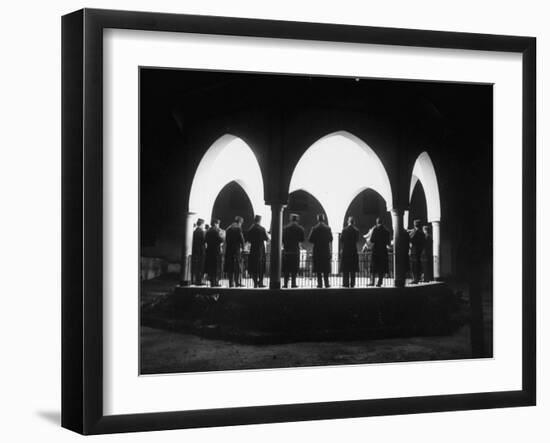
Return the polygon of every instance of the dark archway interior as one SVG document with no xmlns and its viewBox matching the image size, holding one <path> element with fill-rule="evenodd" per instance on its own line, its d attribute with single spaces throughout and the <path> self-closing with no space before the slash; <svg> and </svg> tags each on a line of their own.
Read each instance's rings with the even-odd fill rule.
<svg viewBox="0 0 550 443">
<path fill-rule="evenodd" d="M 244 217 L 243 230 L 246 230 L 252 224 L 254 216 L 253 208 L 250 200 L 243 188 L 234 180 L 223 187 L 220 191 L 214 203 L 212 214 L 214 218 L 220 218 L 220 228 L 226 229 L 233 221 L 236 216 Z"/>
<path fill-rule="evenodd" d="M 368 188 L 358 194 L 350 204 L 346 212 L 345 219 L 341 221 L 342 225 L 344 224 L 349 216 L 353 216 L 355 218 L 356 226 L 360 231 L 361 235 L 365 235 L 368 231 L 375 223 L 377 217 L 381 217 L 384 225 L 390 232 L 392 228 L 391 214 L 388 212 L 386 203 L 382 196 L 377 192 L 369 188 Z"/>
<path fill-rule="evenodd" d="M 427 205 L 426 196 L 422 184 L 419 179 L 415 185 L 411 198 L 409 210 L 409 221 L 407 229 L 412 229 L 413 225 L 413 221 L 416 219 L 420 219 L 423 225 L 427 224 Z"/>
<path fill-rule="evenodd" d="M 298 214 L 300 217 L 300 224 L 304 227 L 307 239 L 313 226 L 317 224 L 316 216 L 321 213 L 327 215 L 319 201 L 311 194 L 303 190 L 299 190 L 289 194 L 288 204 L 284 210 L 283 215 L 283 226 L 289 223 L 290 214 Z M 312 245 L 306 241 L 303 246 L 308 250 L 312 250 Z M 332 221 L 328 220 L 330 226 L 331 222 Z"/>
</svg>

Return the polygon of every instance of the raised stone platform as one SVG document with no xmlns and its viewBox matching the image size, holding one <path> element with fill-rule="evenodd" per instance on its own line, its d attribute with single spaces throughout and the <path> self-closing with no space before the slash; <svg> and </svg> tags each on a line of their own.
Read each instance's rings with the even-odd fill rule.
<svg viewBox="0 0 550 443">
<path fill-rule="evenodd" d="M 191 287 L 180 287 L 161 301 L 142 307 L 142 325 L 195 333 L 204 336 L 256 343 L 320 340 L 399 337 L 425 335 L 443 335 L 451 333 L 457 326 L 452 316 L 457 310 L 457 298 L 445 283 L 432 283 L 416 286 L 371 288 L 285 289 L 275 290 L 257 289 Z"/>
</svg>

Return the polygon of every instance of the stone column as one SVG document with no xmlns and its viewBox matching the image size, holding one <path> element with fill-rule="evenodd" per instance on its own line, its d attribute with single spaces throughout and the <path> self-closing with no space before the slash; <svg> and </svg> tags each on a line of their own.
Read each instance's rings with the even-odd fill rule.
<svg viewBox="0 0 550 443">
<path fill-rule="evenodd" d="M 181 253 L 180 285 L 181 286 L 188 286 L 191 282 L 191 262 L 190 258 L 192 251 L 193 220 L 196 215 L 194 212 L 188 212 L 184 215 L 183 228 L 183 235 Z"/>
<path fill-rule="evenodd" d="M 334 275 L 339 273 L 339 245 L 341 232 L 333 232 L 332 253 L 332 262 L 331 271 Z"/>
<path fill-rule="evenodd" d="M 434 279 L 437 281 L 441 280 L 440 259 L 441 250 L 440 243 L 441 239 L 440 228 L 440 221 L 431 221 L 432 228 L 433 250 L 433 271 Z"/>
<path fill-rule="evenodd" d="M 404 213 L 404 220 L 403 225 L 405 229 L 408 229 L 409 225 L 409 216 L 410 212 L 409 210 L 405 210 Z"/>
<path fill-rule="evenodd" d="M 408 259 L 409 241 L 403 226 L 403 221 L 404 211 L 400 209 L 393 209 L 391 212 L 392 216 L 393 230 L 393 251 L 394 287 L 404 287 L 406 278 L 406 266 Z"/>
<path fill-rule="evenodd" d="M 275 203 L 271 205 L 272 214 L 271 225 L 270 273 L 270 289 L 281 289 L 281 275 L 282 253 L 282 229 L 283 220 L 282 222 L 283 210 L 286 204 Z"/>
</svg>

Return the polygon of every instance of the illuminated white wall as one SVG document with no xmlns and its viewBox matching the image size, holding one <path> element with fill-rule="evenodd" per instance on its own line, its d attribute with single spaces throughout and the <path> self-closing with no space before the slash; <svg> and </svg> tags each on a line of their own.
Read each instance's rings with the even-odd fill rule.
<svg viewBox="0 0 550 443">
<path fill-rule="evenodd" d="M 392 209 L 393 198 L 390 182 L 385 169 L 382 163 L 374 151 L 363 141 L 350 133 L 343 131 L 339 131 L 323 137 L 313 144 L 302 156 L 296 166 L 290 182 L 289 192 L 303 190 L 314 196 L 320 203 L 326 212 L 328 222 L 336 233 L 341 231 L 347 209 L 355 197 L 365 189 L 370 188 L 379 193 L 385 200 L 388 211 Z"/>
<path fill-rule="evenodd" d="M 191 188 L 189 199 L 189 212 L 196 213 L 196 217 L 204 218 L 208 224 L 211 219 L 214 203 L 219 193 L 224 186 L 233 181 L 237 182 L 244 190 L 249 198 L 255 214 L 263 215 L 263 225 L 269 229 L 271 218 L 271 212 L 270 207 L 265 205 L 263 190 L 263 181 L 261 171 L 257 159 L 249 146 L 241 139 L 230 134 L 226 134 L 213 143 L 201 160 L 194 177 Z M 252 221 L 246 220 L 247 224 Z"/>
<path fill-rule="evenodd" d="M 427 152 L 422 152 L 417 159 L 413 168 L 410 187 L 409 200 L 411 199 L 417 181 L 420 181 L 424 189 L 427 207 L 427 214 L 428 222 L 440 221 L 441 215 L 439 189 L 434 167 L 432 162 Z"/>
</svg>

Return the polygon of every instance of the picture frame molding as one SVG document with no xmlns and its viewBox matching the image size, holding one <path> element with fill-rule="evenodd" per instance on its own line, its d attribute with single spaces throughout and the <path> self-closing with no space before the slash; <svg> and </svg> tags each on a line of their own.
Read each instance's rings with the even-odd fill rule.
<svg viewBox="0 0 550 443">
<path fill-rule="evenodd" d="M 297 22 L 255 19 L 158 13 L 83 9 L 64 16 L 62 20 L 62 426 L 83 434 L 95 434 L 343 418 L 536 405 L 536 38 L 526 37 Z M 295 404 L 288 404 L 120 415 L 104 415 L 103 410 L 103 178 L 103 30 L 107 28 L 303 40 L 522 53 L 523 76 L 522 91 L 523 221 L 522 244 L 522 390 L 510 391 Z"/>
</svg>

